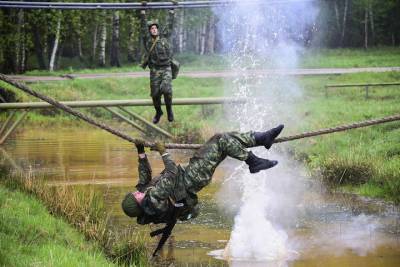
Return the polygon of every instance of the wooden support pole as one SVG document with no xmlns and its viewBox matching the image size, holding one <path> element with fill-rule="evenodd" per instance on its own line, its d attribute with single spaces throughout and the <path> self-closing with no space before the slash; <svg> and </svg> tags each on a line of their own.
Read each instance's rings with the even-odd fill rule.
<svg viewBox="0 0 400 267">
<path fill-rule="evenodd" d="M 173 135 L 161 128 L 149 122 L 144 118 L 136 113 L 133 112 L 123 107 L 117 107 L 121 110 L 125 112 L 134 118 L 140 121 L 150 128 L 163 135 L 169 138 L 173 138 Z"/>
<path fill-rule="evenodd" d="M 9 161 L 9 162 L 15 170 L 16 170 L 21 173 L 23 173 L 23 170 L 14 160 L 7 152 L 8 151 L 4 150 L 1 146 L 0 148 L 1 153 L 2 152 L 4 158 Z"/>
<path fill-rule="evenodd" d="M 2 135 L 5 130 L 8 126 L 15 115 L 16 113 L 15 109 L 14 111 L 11 112 L 6 120 L 2 125 L 0 131 L 0 139 Z"/>
<path fill-rule="evenodd" d="M 152 100 L 148 99 L 135 99 L 133 100 L 104 100 L 82 101 L 64 101 L 59 103 L 67 106 L 71 108 L 79 108 L 102 107 L 129 106 L 153 106 Z M 233 104 L 242 103 L 246 102 L 246 98 L 224 97 L 207 97 L 203 98 L 175 98 L 173 102 L 173 106 L 180 105 L 197 105 L 226 104 Z M 0 110 L 8 109 L 45 108 L 55 108 L 51 104 L 44 102 L 26 102 L 22 103 L 0 103 Z"/>
<path fill-rule="evenodd" d="M 28 113 L 28 110 L 24 110 L 23 112 L 18 119 L 14 122 L 6 133 L 1 137 L 0 141 L 0 145 L 1 145 L 5 142 L 8 137 L 18 126 L 21 123 Z"/>
<path fill-rule="evenodd" d="M 127 118 L 121 114 L 115 111 L 108 107 L 104 107 L 104 109 L 105 109 L 117 117 L 131 125 L 144 133 L 146 133 L 146 129 L 145 129 L 138 124 Z"/>
</svg>

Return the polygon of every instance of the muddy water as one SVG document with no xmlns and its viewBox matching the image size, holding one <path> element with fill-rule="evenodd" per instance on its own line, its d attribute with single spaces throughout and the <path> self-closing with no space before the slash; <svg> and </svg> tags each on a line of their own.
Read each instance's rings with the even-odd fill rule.
<svg viewBox="0 0 400 267">
<path fill-rule="evenodd" d="M 199 196 L 202 203 L 202 214 L 192 222 L 178 224 L 174 231 L 174 235 L 164 250 L 162 260 L 156 265 L 168 265 L 173 263 L 177 266 L 400 266 L 400 218 L 398 208 L 375 201 L 368 201 L 353 196 L 336 194 L 335 195 L 307 193 L 308 205 L 303 209 L 297 221 L 285 227 L 293 250 L 290 258 L 277 262 L 253 262 L 242 261 L 230 262 L 219 259 L 229 239 L 233 218 L 217 208 L 214 197 L 220 186 L 221 181 L 228 175 L 230 170 L 236 163 L 232 161 L 227 161 L 218 168 L 213 183 L 204 189 Z M 120 201 L 126 192 L 133 189 L 137 181 L 137 156 L 131 145 L 114 137 L 107 133 L 93 129 L 87 130 L 74 129 L 24 129 L 0 149 L 0 160 L 26 172 L 46 174 L 48 184 L 59 185 L 63 184 L 74 185 L 93 185 L 104 194 L 107 206 L 117 227 L 123 227 L 136 223 L 123 215 L 120 206 Z M 149 157 L 154 173 L 159 173 L 163 167 L 160 157 L 155 153 L 149 153 Z M 185 163 L 191 155 L 191 151 L 173 151 L 173 158 L 180 163 Z M 147 234 L 152 228 L 142 226 L 137 229 Z M 371 220 L 361 228 L 357 224 L 361 221 Z"/>
</svg>

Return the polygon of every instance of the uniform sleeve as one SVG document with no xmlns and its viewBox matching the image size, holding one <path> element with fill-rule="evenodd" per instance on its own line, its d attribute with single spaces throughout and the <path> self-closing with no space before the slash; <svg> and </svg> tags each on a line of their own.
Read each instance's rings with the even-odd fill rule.
<svg viewBox="0 0 400 267">
<path fill-rule="evenodd" d="M 167 26 L 164 30 L 163 35 L 167 38 L 171 37 L 173 30 L 174 25 L 175 15 L 174 11 L 169 11 L 168 13 Z"/>
<path fill-rule="evenodd" d="M 139 158 L 139 167 L 138 165 L 139 180 L 138 184 L 136 186 L 137 190 L 141 192 L 144 192 L 145 189 L 151 180 L 152 176 L 152 171 L 148 159 L 146 155 L 145 158 Z"/>
<path fill-rule="evenodd" d="M 169 173 L 175 175 L 178 173 L 178 168 L 174 161 L 172 159 L 171 155 L 169 153 L 165 153 L 162 157 L 165 168 L 164 172 Z"/>
</svg>

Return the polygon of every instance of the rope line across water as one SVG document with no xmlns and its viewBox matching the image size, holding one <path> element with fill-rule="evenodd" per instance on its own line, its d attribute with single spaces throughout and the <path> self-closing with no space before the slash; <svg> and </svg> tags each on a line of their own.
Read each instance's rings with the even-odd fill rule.
<svg viewBox="0 0 400 267">
<path fill-rule="evenodd" d="M 119 137 L 132 143 L 139 141 L 118 130 L 114 129 L 103 123 L 98 122 L 82 113 L 71 108 L 59 102 L 52 98 L 39 93 L 31 89 L 25 85 L 9 78 L 5 74 L 0 74 L 0 80 L 1 80 L 33 96 L 51 104 L 52 105 L 74 116 L 78 117 L 87 122 L 111 133 Z M 322 135 L 337 132 L 358 128 L 400 120 L 400 113 L 395 115 L 377 119 L 368 120 L 350 124 L 308 132 L 286 137 L 279 138 L 275 139 L 274 143 L 278 143 L 310 137 Z M 201 147 L 201 144 L 183 144 L 169 143 L 164 146 L 169 149 L 197 149 Z M 145 147 L 153 147 L 155 143 L 146 142 Z"/>
</svg>

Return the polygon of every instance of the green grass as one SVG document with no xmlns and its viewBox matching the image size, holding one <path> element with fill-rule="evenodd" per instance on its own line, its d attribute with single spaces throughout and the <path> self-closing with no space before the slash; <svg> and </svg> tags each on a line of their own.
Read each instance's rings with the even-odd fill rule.
<svg viewBox="0 0 400 267">
<path fill-rule="evenodd" d="M 114 266 L 97 247 L 93 242 L 86 241 L 83 235 L 76 230 L 61 219 L 51 216 L 44 205 L 39 202 L 34 196 L 25 194 L 17 190 L 11 190 L 0 184 L 0 266 Z"/>
<path fill-rule="evenodd" d="M 400 47 L 378 47 L 376 48 L 371 48 L 367 50 L 363 49 L 313 49 L 305 50 L 300 58 L 300 66 L 307 68 L 337 68 L 366 67 L 389 67 L 400 66 Z"/>
<path fill-rule="evenodd" d="M 399 121 L 382 125 L 323 136 L 291 143 L 298 158 L 304 160 L 312 170 L 323 175 L 325 181 L 335 187 L 354 186 L 356 191 L 366 195 L 377 196 L 400 202 L 400 168 Z M 304 101 L 298 104 L 297 111 L 304 116 L 296 131 L 300 132 L 328 127 L 396 114 L 400 113 L 400 87 L 370 87 L 370 99 L 364 100 L 364 88 L 351 88 L 331 89 L 326 99 L 324 85 L 329 84 L 394 82 L 400 80 L 400 72 L 388 72 L 386 73 L 361 73 L 345 75 L 317 76 L 308 76 L 297 78 L 304 91 Z M 39 83 L 30 85 L 35 89 L 61 100 L 113 99 L 149 98 L 148 78 L 122 79 L 77 80 L 48 83 Z M 200 142 L 217 128 L 219 132 L 224 129 L 220 119 L 223 114 L 221 106 L 211 106 L 203 109 L 199 106 L 175 106 L 176 122 L 171 124 L 164 117 L 159 125 L 177 136 L 177 142 Z M 222 96 L 224 88 L 223 79 L 201 79 L 181 77 L 173 82 L 174 90 L 174 97 L 193 97 Z M 369 64 L 364 50 L 341 49 L 317 51 L 315 55 L 316 60 L 321 54 L 325 60 L 317 64 L 333 66 L 350 66 L 355 62 L 360 66 Z M 371 62 L 390 66 L 399 65 L 399 48 L 368 49 Z M 74 119 L 64 115 L 49 119 L 48 110 L 30 114 L 30 122 L 42 124 L 62 122 L 79 123 Z M 153 107 L 140 107 L 131 109 L 150 120 L 154 114 Z M 101 109 L 91 112 L 100 119 L 110 121 L 111 116 Z M 24 101 L 33 99 L 18 93 Z M 311 59 L 308 63 L 311 67 L 313 63 Z"/>
<path fill-rule="evenodd" d="M 314 48 L 301 50 L 299 60 L 299 68 L 340 68 L 363 67 L 387 67 L 400 66 L 400 47 L 377 47 L 366 50 L 364 49 L 320 49 Z M 231 68 L 229 57 L 223 54 L 201 55 L 186 53 L 182 53 L 175 56 L 177 60 L 181 63 L 181 71 L 211 71 L 226 70 Z M 63 63 L 59 70 L 52 72 L 45 70 L 32 70 L 25 73 L 27 75 L 35 75 L 42 76 L 52 75 L 57 76 L 72 73 L 80 74 L 91 73 L 116 73 L 121 72 L 144 71 L 139 67 L 137 63 L 125 63 L 120 67 L 88 68 L 77 61 L 63 58 Z M 256 68 L 273 68 L 277 67 L 273 60 L 268 58 L 263 62 L 258 62 L 258 66 L 252 66 Z"/>
<path fill-rule="evenodd" d="M 30 173 L 22 174 L 15 173 L 10 174 L 7 166 L 0 165 L 0 189 L 17 194 L 21 199 L 26 198 L 25 203 L 17 198 L 16 202 L 25 204 L 22 208 L 17 207 L 14 213 L 4 213 L 4 218 L 12 217 L 7 221 L 3 222 L 8 224 L 4 231 L 0 233 L 0 248 L 4 247 L 4 251 L 8 251 L 14 246 L 23 252 L 28 251 L 26 262 L 33 259 L 43 257 L 37 264 L 48 266 L 53 266 L 53 246 L 56 254 L 55 261 L 65 246 L 72 246 L 71 252 L 66 253 L 67 258 L 60 260 L 60 266 L 95 266 L 95 263 L 79 263 L 80 255 L 75 255 L 79 260 L 68 265 L 68 257 L 73 256 L 75 248 L 84 252 L 87 246 L 89 252 L 95 252 L 94 256 L 98 255 L 108 264 L 115 263 L 136 266 L 148 266 L 146 240 L 144 236 L 135 232 L 131 226 L 121 231 L 114 228 L 104 205 L 104 196 L 93 187 L 65 186 L 45 186 L 44 177 Z M 6 210 L 14 207 L 5 205 L 10 201 L 14 201 L 15 197 L 12 195 L 5 199 L 1 199 L 4 194 L 0 194 L 0 203 Z M 18 253 L 18 249 L 15 253 L 9 253 L 9 261 L 13 261 Z M 13 242 L 9 248 L 7 238 L 21 243 L 17 247 Z M 45 257 L 46 250 L 50 251 L 50 258 Z M 81 243 L 83 238 L 92 242 Z M 31 264 L 18 263 L 18 266 L 25 266 Z M 75 229 L 72 235 L 70 233 L 73 225 Z M 46 222 L 40 225 L 44 228 L 38 228 L 41 221 Z M 0 265 L 8 266 L 8 264 L 2 264 L 0 258 Z M 24 236 L 29 236 L 27 241 Z M 105 257 L 111 261 L 105 261 Z M 14 220 L 15 224 L 9 223 Z M 34 206 L 28 205 L 32 202 Z M 76 233 L 77 229 L 81 234 Z M 3 250 L 1 248 L 0 257 Z M 15 233 L 16 237 L 11 235 Z M 65 239 L 61 238 L 65 235 Z"/>
<path fill-rule="evenodd" d="M 50 96 L 60 101 L 75 100 L 97 100 L 101 99 L 105 100 L 130 99 L 149 99 L 149 82 L 147 78 L 138 78 L 134 79 L 126 78 L 118 79 L 80 79 L 46 83 L 36 83 L 29 85 L 32 89 Z M 178 106 L 174 107 L 176 122 L 172 123 L 167 122 L 165 115 L 162 119 L 159 125 L 163 128 L 177 136 L 177 141 L 185 141 L 190 142 L 202 140 L 202 135 L 206 136 L 210 128 L 219 120 L 222 108 L 219 104 L 214 106 Z M 191 97 L 223 96 L 223 80 L 218 78 L 205 79 L 189 78 L 183 77 L 173 81 L 174 93 L 174 98 Z M 42 109 L 29 113 L 27 123 L 33 125 L 60 124 L 66 124 L 75 125 L 79 124 L 79 120 L 61 111 L 52 109 Z M 80 109 L 85 113 L 89 114 L 99 120 L 111 120 L 112 118 L 109 112 L 101 108 L 91 109 L 92 110 Z M 141 107 L 127 108 L 133 111 L 144 117 L 150 121 L 154 115 L 154 107 Z M 21 101 L 38 101 L 38 100 L 20 91 L 13 89 Z M 126 128 L 129 126 L 123 123 L 122 127 Z"/>
<path fill-rule="evenodd" d="M 311 168 L 321 174 L 326 183 L 334 187 L 351 186 L 353 191 L 365 195 L 384 198 L 400 202 L 400 121 L 385 124 L 319 137 L 308 139 L 293 143 L 298 157 L 306 160 Z M 386 73 L 376 74 L 367 73 L 325 77 L 310 77 L 301 79 L 301 83 L 306 89 L 306 100 L 300 107 L 303 118 L 300 130 L 318 129 L 392 115 L 400 113 L 400 87 L 382 87 L 370 88 L 370 98 L 366 100 L 364 96 L 364 91 L 358 88 L 350 88 L 336 89 L 329 92 L 328 97 L 324 95 L 323 85 L 330 83 L 347 83 L 380 82 L 400 80 L 400 73 Z"/>
</svg>

